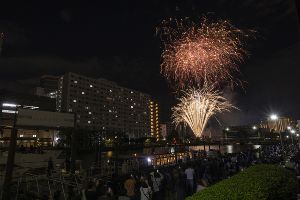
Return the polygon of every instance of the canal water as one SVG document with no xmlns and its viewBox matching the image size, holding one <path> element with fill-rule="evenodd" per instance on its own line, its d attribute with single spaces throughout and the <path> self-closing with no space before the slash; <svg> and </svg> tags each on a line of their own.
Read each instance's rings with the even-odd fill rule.
<svg viewBox="0 0 300 200">
<path fill-rule="evenodd" d="M 244 144 L 242 145 L 238 144 L 234 144 L 234 145 L 206 145 L 188 146 L 184 147 L 177 151 L 199 151 L 220 150 L 221 153 L 227 153 L 231 154 L 232 153 L 236 153 L 250 149 L 257 149 L 261 147 L 261 145 Z M 130 156 L 145 155 L 161 154 L 170 153 L 174 153 L 174 147 L 161 147 L 149 148 L 145 148 L 140 150 L 130 150 L 126 151 L 118 152 L 119 156 L 126 156 L 132 157 Z M 115 156 L 115 152 L 111 151 L 107 151 L 109 152 L 104 152 L 103 151 L 102 156 L 107 158 L 111 158 Z"/>
</svg>

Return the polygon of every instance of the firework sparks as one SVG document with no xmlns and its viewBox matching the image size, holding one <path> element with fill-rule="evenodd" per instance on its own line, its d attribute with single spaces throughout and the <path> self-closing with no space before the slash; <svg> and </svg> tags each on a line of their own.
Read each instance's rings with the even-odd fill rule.
<svg viewBox="0 0 300 200">
<path fill-rule="evenodd" d="M 187 90 L 179 100 L 179 104 L 172 108 L 173 113 L 172 118 L 173 118 L 173 122 L 176 126 L 182 123 L 189 126 L 192 130 L 194 134 L 198 137 L 202 136 L 205 127 L 209 119 L 216 114 L 232 110 L 230 109 L 236 108 L 225 98 L 221 96 L 221 92 L 215 90 L 211 87 L 205 87 L 201 90 L 191 89 Z"/>
<path fill-rule="evenodd" d="M 243 48 L 242 38 L 246 36 L 243 31 L 235 27 L 229 21 L 222 21 L 210 22 L 207 18 L 203 18 L 201 23 L 197 24 L 187 19 L 163 21 L 160 30 L 161 39 L 164 43 L 164 49 L 162 55 L 161 73 L 170 81 L 175 81 L 181 88 L 187 83 L 195 83 L 201 86 L 207 83 L 217 83 L 219 84 L 226 81 L 233 81 L 233 73 L 238 72 L 238 64 L 243 61 L 244 56 L 248 53 Z"/>
</svg>

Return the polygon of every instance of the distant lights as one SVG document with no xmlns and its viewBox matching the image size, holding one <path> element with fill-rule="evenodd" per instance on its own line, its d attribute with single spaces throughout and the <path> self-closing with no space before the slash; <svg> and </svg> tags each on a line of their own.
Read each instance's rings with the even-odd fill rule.
<svg viewBox="0 0 300 200">
<path fill-rule="evenodd" d="M 17 107 L 17 104 L 9 103 L 2 103 L 2 106 L 5 107 Z"/>
<path fill-rule="evenodd" d="M 293 134 L 297 133 L 296 132 L 296 131 L 292 129 L 290 132 Z"/>
<path fill-rule="evenodd" d="M 291 126 L 287 126 L 287 130 L 291 130 Z"/>
<path fill-rule="evenodd" d="M 252 127 L 253 130 L 257 130 L 257 127 L 255 126 Z"/>
<path fill-rule="evenodd" d="M 90 88 L 93 88 L 93 85 L 90 85 Z"/>
<path fill-rule="evenodd" d="M 72 101 L 75 103 L 78 101 L 75 99 Z"/>
<path fill-rule="evenodd" d="M 82 91 L 81 94 L 84 95 L 86 93 Z"/>
<path fill-rule="evenodd" d="M 224 130 L 229 131 L 230 129 L 228 127 Z"/>
<path fill-rule="evenodd" d="M 19 113 L 17 111 L 13 110 L 2 110 L 2 113 L 6 113 L 10 114 Z"/>
</svg>

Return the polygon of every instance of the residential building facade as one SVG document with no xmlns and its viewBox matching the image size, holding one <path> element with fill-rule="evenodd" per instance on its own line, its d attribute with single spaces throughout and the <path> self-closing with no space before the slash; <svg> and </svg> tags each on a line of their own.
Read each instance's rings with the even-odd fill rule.
<svg viewBox="0 0 300 200">
<path fill-rule="evenodd" d="M 148 137 L 155 136 L 159 133 L 158 128 L 158 104 L 153 104 L 150 95 L 120 86 L 114 82 L 103 79 L 97 79 L 88 77 L 70 72 L 61 77 L 58 82 L 57 111 L 72 112 L 76 113 L 77 127 L 90 130 L 123 133 L 132 138 Z M 154 119 L 157 120 L 157 130 L 156 128 L 156 124 L 150 124 Z M 152 104 L 153 110 L 150 109 Z"/>
</svg>

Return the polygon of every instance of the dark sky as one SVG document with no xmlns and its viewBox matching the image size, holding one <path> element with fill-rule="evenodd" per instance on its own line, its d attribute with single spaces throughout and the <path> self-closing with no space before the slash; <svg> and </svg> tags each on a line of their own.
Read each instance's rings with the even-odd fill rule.
<svg viewBox="0 0 300 200">
<path fill-rule="evenodd" d="M 159 38 L 155 36 L 155 28 L 163 19 L 171 17 L 189 17 L 193 18 L 208 14 L 216 18 L 231 20 L 237 27 L 247 29 L 255 29 L 258 33 L 255 40 L 249 41 L 247 47 L 251 55 L 241 67 L 242 77 L 246 82 L 244 90 L 227 91 L 226 95 L 238 105 L 241 111 L 222 116 L 224 123 L 231 124 L 249 123 L 261 119 L 271 112 L 276 112 L 281 115 L 290 115 L 300 120 L 300 94 L 299 90 L 300 62 L 299 23 L 294 2 L 289 0 L 209 0 L 205 1 L 189 0 L 168 0 L 124 1 L 81 1 L 81 3 L 56 3 L 52 1 L 25 1 L 2 6 L 0 14 L 0 31 L 5 33 L 2 57 L 0 57 L 0 88 L 23 88 L 33 83 L 37 77 L 43 74 L 51 74 L 58 75 L 71 71 L 95 77 L 101 77 L 115 81 L 121 85 L 133 88 L 150 94 L 160 102 L 162 110 L 163 121 L 167 119 L 174 101 L 173 95 L 166 82 L 160 75 L 160 56 L 162 45 Z"/>
</svg>

